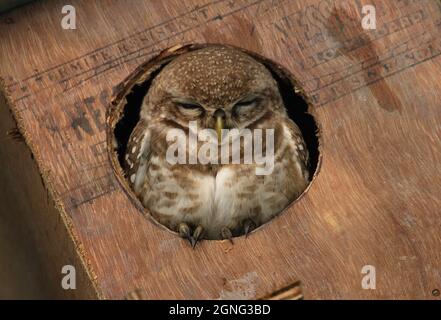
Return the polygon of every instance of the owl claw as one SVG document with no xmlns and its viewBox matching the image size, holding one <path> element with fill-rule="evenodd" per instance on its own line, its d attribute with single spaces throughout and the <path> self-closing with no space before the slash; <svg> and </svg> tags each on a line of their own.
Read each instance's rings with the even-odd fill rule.
<svg viewBox="0 0 441 320">
<path fill-rule="evenodd" d="M 197 242 L 198 241 L 194 238 L 192 237 L 191 236 L 189 240 L 191 245 L 194 250 Z"/>
<path fill-rule="evenodd" d="M 193 234 L 191 244 L 192 242 L 192 246 L 194 249 L 197 243 L 201 238 L 203 234 L 204 230 L 204 228 L 200 225 L 198 225 L 194 231 Z"/>
<path fill-rule="evenodd" d="M 178 229 L 179 235 L 183 238 L 188 240 L 193 247 L 193 245 L 192 238 L 189 226 L 185 223 L 180 223 L 178 227 Z"/>
<path fill-rule="evenodd" d="M 253 220 L 249 219 L 246 219 L 244 222 L 244 229 L 245 237 L 247 238 L 250 232 L 254 230 L 256 226 L 256 225 Z"/>
<path fill-rule="evenodd" d="M 232 244 L 234 244 L 233 240 L 232 239 L 232 233 L 230 229 L 226 227 L 224 227 L 223 229 L 222 227 L 221 234 L 222 238 L 225 239 L 230 240 L 228 241 Z"/>
<path fill-rule="evenodd" d="M 191 230 L 187 223 L 180 223 L 178 227 L 178 232 L 180 236 L 181 237 L 188 240 L 190 243 L 193 249 L 194 249 L 199 240 L 201 240 L 203 235 L 204 229 L 201 225 L 198 225 L 195 229 L 192 236 Z"/>
</svg>

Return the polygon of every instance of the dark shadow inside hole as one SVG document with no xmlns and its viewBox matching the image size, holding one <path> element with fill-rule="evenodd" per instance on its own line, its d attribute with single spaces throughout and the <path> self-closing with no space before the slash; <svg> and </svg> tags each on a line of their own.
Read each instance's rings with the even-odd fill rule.
<svg viewBox="0 0 441 320">
<path fill-rule="evenodd" d="M 309 152 L 310 160 L 310 165 L 309 170 L 311 179 L 318 165 L 319 155 L 318 127 L 312 115 L 308 113 L 308 105 L 301 95 L 295 93 L 294 86 L 289 78 L 275 72 L 271 66 L 266 65 L 276 80 L 289 116 L 297 125 L 302 133 Z M 117 151 L 119 163 L 123 167 L 127 144 L 131 133 L 139 120 L 139 115 L 143 99 L 156 75 L 161 71 L 164 66 L 152 73 L 148 80 L 141 84 L 135 85 L 131 92 L 126 97 L 128 103 L 124 106 L 123 115 L 115 127 L 114 132 L 115 137 L 118 143 Z"/>
<path fill-rule="evenodd" d="M 130 136 L 140 118 L 140 112 L 144 96 L 147 94 L 153 80 L 165 65 L 156 71 L 144 82 L 133 87 L 131 92 L 126 96 L 127 102 L 125 106 L 124 105 L 123 115 L 116 125 L 114 131 L 115 138 L 118 143 L 117 152 L 119 164 L 124 168 L 124 157 Z"/>
</svg>

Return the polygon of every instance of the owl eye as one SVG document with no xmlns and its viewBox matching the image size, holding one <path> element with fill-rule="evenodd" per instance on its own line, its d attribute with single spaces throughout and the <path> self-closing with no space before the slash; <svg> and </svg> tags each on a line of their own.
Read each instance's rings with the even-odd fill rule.
<svg viewBox="0 0 441 320">
<path fill-rule="evenodd" d="M 203 114 L 204 110 L 202 106 L 199 104 L 190 100 L 184 99 L 173 99 L 173 101 L 176 106 L 182 115 L 193 118 L 198 117 Z"/>
<path fill-rule="evenodd" d="M 200 105 L 195 103 L 181 102 L 175 102 L 177 106 L 185 109 L 200 109 L 201 107 Z"/>
<path fill-rule="evenodd" d="M 247 97 L 237 102 L 234 106 L 234 112 L 237 113 L 245 112 L 253 108 L 257 105 L 260 100 L 260 98 L 255 96 L 249 96 L 251 97 Z"/>
<path fill-rule="evenodd" d="M 184 99 L 173 99 L 173 101 L 177 107 L 190 110 L 195 109 L 202 109 L 201 105 L 197 103 L 190 100 Z"/>
</svg>

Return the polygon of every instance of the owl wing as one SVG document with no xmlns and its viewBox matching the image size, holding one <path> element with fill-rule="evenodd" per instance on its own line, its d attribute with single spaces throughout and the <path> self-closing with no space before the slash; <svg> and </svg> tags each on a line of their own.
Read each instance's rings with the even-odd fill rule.
<svg viewBox="0 0 441 320">
<path fill-rule="evenodd" d="M 303 174 L 308 181 L 309 177 L 309 153 L 307 149 L 301 132 L 297 125 L 292 121 L 284 121 L 284 126 L 287 132 L 289 137 L 293 143 L 291 146 L 294 150 L 294 154 L 296 154 L 298 159 L 300 160 Z"/>
<path fill-rule="evenodd" d="M 141 119 L 137 124 L 131 134 L 128 142 L 125 157 L 125 169 L 130 185 L 137 195 L 139 194 L 143 186 L 146 179 L 147 168 L 149 164 L 151 154 L 150 141 L 150 131 L 145 120 Z"/>
</svg>

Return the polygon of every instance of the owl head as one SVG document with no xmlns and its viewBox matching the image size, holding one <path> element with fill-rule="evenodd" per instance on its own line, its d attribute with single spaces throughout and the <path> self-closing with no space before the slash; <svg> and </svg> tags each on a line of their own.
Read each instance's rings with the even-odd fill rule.
<svg viewBox="0 0 441 320">
<path fill-rule="evenodd" d="M 153 119 L 166 122 L 170 126 L 186 130 L 191 121 L 196 121 L 199 128 L 206 128 L 215 129 L 219 135 L 221 129 L 233 129 L 254 128 L 265 119 L 269 118 L 277 114 L 286 114 L 277 83 L 268 69 L 249 55 L 241 51 L 229 47 L 217 46 L 212 46 L 180 55 L 164 67 L 153 81 L 142 105 L 141 116 L 149 121 Z"/>
</svg>

